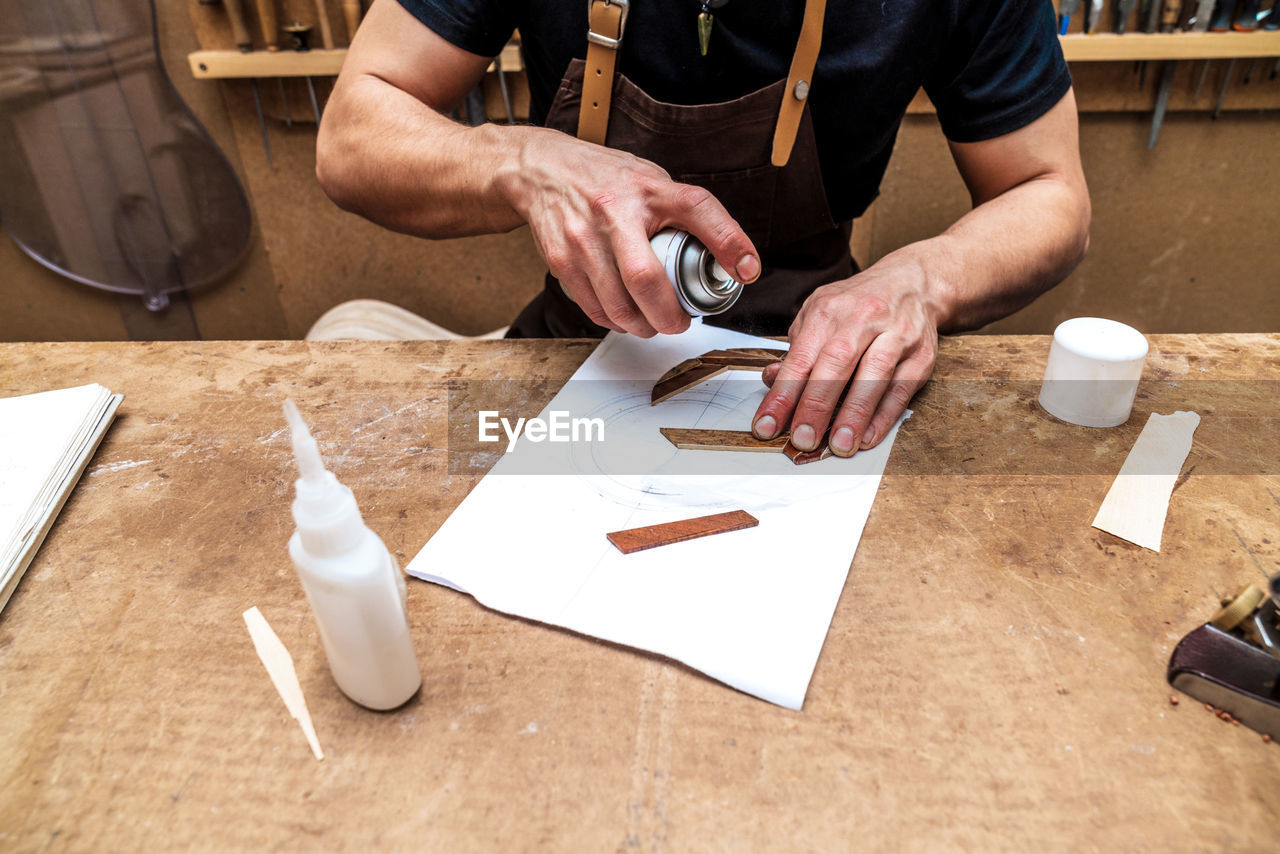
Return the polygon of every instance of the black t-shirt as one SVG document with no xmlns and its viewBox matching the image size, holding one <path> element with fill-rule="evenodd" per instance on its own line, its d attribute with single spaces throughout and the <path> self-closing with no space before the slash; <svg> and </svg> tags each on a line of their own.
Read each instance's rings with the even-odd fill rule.
<svg viewBox="0 0 1280 854">
<path fill-rule="evenodd" d="M 1053 8 L 1049 0 L 830 0 L 827 5 L 822 44 L 809 99 L 827 195 L 837 222 L 861 215 L 877 194 L 902 117 L 914 94 L 923 86 L 935 106 L 946 137 L 957 142 L 975 142 L 1013 132 L 1041 116 L 1062 98 L 1072 82 L 1057 39 Z M 683 105 L 729 101 L 787 77 L 801 26 L 804 4 L 798 0 L 731 0 L 715 11 L 708 56 L 700 56 L 697 29 L 700 0 L 632 0 L 617 69 L 656 100 Z M 408 11 L 446 40 L 482 57 L 497 55 L 516 27 L 520 31 L 531 94 L 531 121 L 541 124 L 570 59 L 586 57 L 587 0 L 399 0 Z"/>
</svg>

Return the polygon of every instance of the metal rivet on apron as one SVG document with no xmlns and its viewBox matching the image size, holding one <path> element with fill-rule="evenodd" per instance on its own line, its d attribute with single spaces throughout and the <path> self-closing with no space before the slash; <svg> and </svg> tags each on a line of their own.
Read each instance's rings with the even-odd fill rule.
<svg viewBox="0 0 1280 854">
<path fill-rule="evenodd" d="M 794 97 L 799 101 L 804 101 L 809 93 L 809 86 L 808 82 L 802 79 L 797 82 L 794 89 Z"/>
</svg>

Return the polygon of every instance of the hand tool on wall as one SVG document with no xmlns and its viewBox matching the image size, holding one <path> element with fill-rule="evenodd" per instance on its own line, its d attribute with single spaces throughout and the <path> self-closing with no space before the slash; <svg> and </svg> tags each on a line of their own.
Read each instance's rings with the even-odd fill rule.
<svg viewBox="0 0 1280 854">
<path fill-rule="evenodd" d="M 1140 14 L 1141 22 L 1141 30 L 1145 33 L 1152 33 L 1156 32 L 1158 25 L 1162 8 L 1162 0 L 1144 0 Z"/>
<path fill-rule="evenodd" d="M 1232 24 L 1232 29 L 1243 32 L 1253 31 L 1257 28 L 1261 0 L 1247 0 L 1241 6 L 1238 14 Z"/>
<path fill-rule="evenodd" d="M 294 22 L 284 27 L 284 31 L 290 35 L 293 49 L 297 52 L 306 52 L 310 50 L 309 38 L 312 28 L 298 22 Z M 305 80 L 313 109 L 315 120 L 318 126 L 321 119 L 321 115 L 313 81 L 310 76 L 305 76 Z"/>
<path fill-rule="evenodd" d="M 279 51 L 278 28 L 274 0 L 257 0 L 257 7 L 260 26 L 263 34 L 263 38 L 267 51 L 273 53 Z"/>
<path fill-rule="evenodd" d="M 1212 18 L 1215 4 L 1213 0 L 1197 0 L 1197 5 L 1191 21 L 1190 31 L 1194 32 L 1207 32 Z"/>
<path fill-rule="evenodd" d="M 1090 0 L 1087 10 L 1087 16 L 1085 30 L 1086 34 L 1094 34 L 1101 20 L 1104 8 L 1104 0 Z"/>
<path fill-rule="evenodd" d="M 1126 31 L 1129 19 L 1132 15 L 1138 4 L 1137 0 L 1118 0 L 1116 10 L 1116 17 L 1114 29 L 1115 33 L 1122 36 Z"/>
<path fill-rule="evenodd" d="M 1070 25 L 1071 17 L 1077 13 L 1081 5 L 1081 0 L 1062 0 L 1059 9 L 1059 35 L 1067 35 Z"/>
<path fill-rule="evenodd" d="M 222 0 L 227 13 L 237 47 L 243 53 L 248 53 L 253 51 L 252 38 L 246 22 L 245 12 L 242 0 Z M 262 140 L 269 168 L 274 168 L 273 159 L 260 97 L 258 78 L 250 78 L 252 94 Z"/>
<path fill-rule="evenodd" d="M 315 6 L 319 24 L 323 48 L 326 50 L 331 50 L 335 49 L 335 43 L 328 14 L 327 5 L 325 0 L 315 0 Z"/>
<path fill-rule="evenodd" d="M 1178 63 L 1173 60 L 1167 60 L 1162 70 L 1148 143 L 1148 151 L 1155 148 L 1162 126 Z M 1182 0 L 1164 0 L 1160 20 L 1160 32 L 1169 33 L 1176 31 L 1183 4 Z"/>
<path fill-rule="evenodd" d="M 1156 32 L 1162 7 L 1162 0 L 1143 0 L 1139 15 L 1141 32 L 1146 33 L 1152 33 Z M 1138 75 L 1138 85 L 1140 89 L 1145 87 L 1145 79 L 1147 63 L 1144 59 L 1135 64 L 1135 71 Z"/>
<path fill-rule="evenodd" d="M 343 0 L 342 5 L 343 12 L 348 34 L 348 43 L 354 39 L 356 32 L 362 16 L 362 8 L 360 0 Z"/>
<path fill-rule="evenodd" d="M 245 54 L 253 50 L 252 39 L 245 16 L 243 5 L 237 0 L 231 0 L 224 4 L 232 32 L 234 42 L 239 50 Z M 222 0 L 200 0 L 200 5 L 216 5 Z"/>
<path fill-rule="evenodd" d="M 1232 13 L 1236 4 L 1236 0 L 1219 0 L 1215 3 L 1211 0 L 1199 0 L 1193 31 L 1202 33 L 1211 30 L 1215 32 L 1224 32 L 1228 30 Z M 1211 60 L 1205 60 L 1205 65 L 1200 77 L 1193 100 L 1197 100 L 1206 75 L 1211 64 Z M 1216 118 L 1221 105 L 1222 95 L 1220 94 L 1214 116 Z"/>
<path fill-rule="evenodd" d="M 1236 4 L 1235 0 L 1219 0 L 1211 17 L 1210 28 L 1213 32 L 1225 32 L 1229 30 L 1231 25 L 1232 15 Z"/>
<path fill-rule="evenodd" d="M 268 52 L 274 53 L 279 51 L 279 31 L 275 9 L 274 0 L 257 0 L 258 17 L 263 36 L 264 43 Z M 289 105 L 282 78 L 277 76 L 276 80 L 286 126 L 292 127 Z"/>
<path fill-rule="evenodd" d="M 1174 77 L 1176 72 L 1177 62 L 1172 60 L 1167 60 L 1162 71 L 1148 144 L 1148 150 L 1154 149 L 1159 136 L 1166 111 Z"/>
<path fill-rule="evenodd" d="M 1228 63 L 1227 67 L 1211 118 L 1216 120 L 1220 115 L 1227 90 L 1231 81 L 1237 61 L 1237 58 L 1231 58 Z"/>
<path fill-rule="evenodd" d="M 326 50 L 335 50 L 335 43 L 329 18 L 326 0 L 314 0 L 320 30 L 322 46 Z M 319 125 L 321 111 L 315 95 L 315 89 L 310 77 L 308 77 L 308 84 L 316 117 L 317 125 Z"/>
</svg>

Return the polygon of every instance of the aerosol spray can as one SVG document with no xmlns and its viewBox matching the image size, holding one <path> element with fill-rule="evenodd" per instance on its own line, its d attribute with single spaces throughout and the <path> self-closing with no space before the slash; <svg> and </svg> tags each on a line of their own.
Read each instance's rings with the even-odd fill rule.
<svg viewBox="0 0 1280 854">
<path fill-rule="evenodd" d="M 700 242 L 686 231 L 669 228 L 660 231 L 650 239 L 651 246 L 664 267 L 668 278 L 671 282 L 681 305 L 690 316 L 708 316 L 723 313 L 733 306 L 742 293 L 743 285 L 732 277 Z"/>
</svg>

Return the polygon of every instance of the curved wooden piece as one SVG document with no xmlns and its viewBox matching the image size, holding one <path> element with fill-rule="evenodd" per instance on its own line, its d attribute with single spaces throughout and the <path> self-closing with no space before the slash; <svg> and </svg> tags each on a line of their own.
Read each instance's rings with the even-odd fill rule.
<svg viewBox="0 0 1280 854">
<path fill-rule="evenodd" d="M 735 348 L 710 351 L 698 357 L 685 360 L 661 376 L 653 388 L 651 395 L 651 405 L 655 405 L 726 370 L 762 370 L 769 365 L 781 362 L 786 354 L 786 350 L 762 348 Z"/>
</svg>

